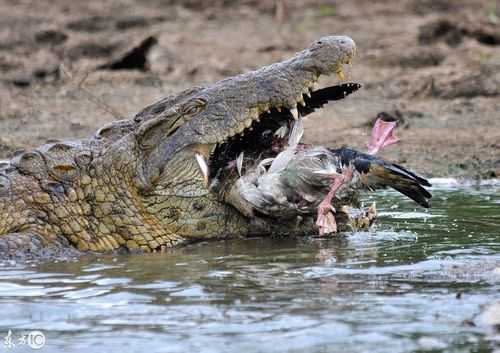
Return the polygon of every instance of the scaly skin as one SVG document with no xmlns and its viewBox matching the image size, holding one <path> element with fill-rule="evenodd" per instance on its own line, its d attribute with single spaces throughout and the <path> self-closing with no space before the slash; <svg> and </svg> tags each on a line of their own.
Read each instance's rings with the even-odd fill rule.
<svg viewBox="0 0 500 353">
<path fill-rule="evenodd" d="M 319 75 L 340 72 L 343 64 L 349 62 L 355 51 L 354 41 L 347 37 L 324 37 L 289 60 L 221 81 L 207 87 L 197 87 L 166 98 L 146 108 L 132 119 L 112 123 L 99 130 L 93 138 L 81 141 L 52 142 L 32 151 L 20 153 L 0 167 L 0 258 L 25 256 L 35 257 L 46 254 L 75 254 L 72 250 L 103 252 L 117 250 L 149 252 L 164 250 L 174 245 L 197 240 L 254 234 L 268 234 L 279 230 L 279 234 L 305 234 L 316 233 L 313 220 L 289 221 L 276 225 L 274 221 L 246 217 L 224 202 L 222 196 L 208 187 L 194 156 L 198 153 L 208 160 L 216 145 L 241 132 L 260 118 L 260 114 L 272 108 L 292 109 Z M 348 216 L 341 228 L 351 221 Z M 360 216 L 350 219 L 358 222 Z"/>
<path fill-rule="evenodd" d="M 184 165 L 184 175 L 173 176 L 169 181 L 172 188 L 183 186 L 183 191 L 175 190 L 168 196 L 170 188 L 164 188 L 160 196 L 150 193 L 139 193 L 134 184 L 133 171 L 136 167 L 136 159 L 133 155 L 119 154 L 110 161 L 106 155 L 93 159 L 91 154 L 82 154 L 90 158 L 79 163 L 71 163 L 71 157 L 79 161 L 81 145 L 70 145 L 62 142 L 44 146 L 45 151 L 37 151 L 24 154 L 10 162 L 14 167 L 4 173 L 0 201 L 0 240 L 9 240 L 7 249 L 0 247 L 0 251 L 10 253 L 24 244 L 17 244 L 22 237 L 30 244 L 30 237 L 20 236 L 22 233 L 41 238 L 42 245 L 49 245 L 62 236 L 79 250 L 110 251 L 123 247 L 131 251 L 138 250 L 144 251 L 161 250 L 189 239 L 213 236 L 219 237 L 229 234 L 247 233 L 247 224 L 229 211 L 229 207 L 218 203 L 215 195 L 203 191 L 203 185 L 196 164 Z M 65 162 L 59 158 L 56 151 L 67 148 Z M 209 210 L 214 215 L 207 215 L 205 210 Z M 51 161 L 51 154 L 57 154 Z M 194 197 L 182 197 L 189 194 Z"/>
</svg>

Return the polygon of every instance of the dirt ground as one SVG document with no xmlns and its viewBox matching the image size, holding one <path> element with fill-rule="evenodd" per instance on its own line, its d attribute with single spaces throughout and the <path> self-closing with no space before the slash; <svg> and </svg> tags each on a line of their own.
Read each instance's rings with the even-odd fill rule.
<svg viewBox="0 0 500 353">
<path fill-rule="evenodd" d="M 387 158 L 407 165 L 426 176 L 451 176 L 469 178 L 500 178 L 500 2 L 493 0 L 340 0 L 336 1 L 318 0 L 220 0 L 214 1 L 192 0 L 89 0 L 80 2 L 63 0 L 0 0 L 0 159 L 7 158 L 17 149 L 34 147 L 50 139 L 90 137 L 101 125 L 113 120 L 130 117 L 146 105 L 164 96 L 196 84 L 204 84 L 286 58 L 324 34 L 347 34 L 356 41 L 359 51 L 347 80 L 363 83 L 363 89 L 345 100 L 329 106 L 306 121 L 306 141 L 333 146 L 346 145 L 362 148 L 367 141 L 371 124 L 378 115 L 399 120 L 401 144 L 390 147 L 382 153 Z M 333 83 L 336 78 L 328 78 L 323 83 Z"/>
</svg>

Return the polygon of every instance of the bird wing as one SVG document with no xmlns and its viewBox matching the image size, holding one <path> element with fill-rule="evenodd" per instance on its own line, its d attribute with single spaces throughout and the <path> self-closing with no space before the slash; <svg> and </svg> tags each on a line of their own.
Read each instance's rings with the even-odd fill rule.
<svg viewBox="0 0 500 353">
<path fill-rule="evenodd" d="M 432 186 L 425 178 L 421 177 L 399 165 L 385 161 L 377 157 L 360 152 L 347 148 L 336 149 L 331 151 L 339 155 L 343 165 L 353 165 L 356 175 L 353 183 L 367 189 L 374 190 L 379 188 L 390 187 L 405 195 L 420 205 L 426 208 L 430 208 L 430 198 L 433 196 L 422 186 Z"/>
</svg>

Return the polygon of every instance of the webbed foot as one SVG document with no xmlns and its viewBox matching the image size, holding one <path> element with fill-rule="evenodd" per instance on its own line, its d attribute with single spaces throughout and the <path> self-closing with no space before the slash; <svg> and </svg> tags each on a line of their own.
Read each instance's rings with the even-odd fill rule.
<svg viewBox="0 0 500 353">
<path fill-rule="evenodd" d="M 326 196 L 321 202 L 318 207 L 317 217 L 316 224 L 319 228 L 319 232 L 321 236 L 326 234 L 333 233 L 337 233 L 337 226 L 334 214 L 335 209 L 332 205 L 332 200 L 339 188 L 344 184 L 348 182 L 352 179 L 353 171 L 352 166 L 349 166 L 340 174 L 335 173 L 330 176 L 332 179 L 332 183 L 330 187 L 330 190 Z"/>
<path fill-rule="evenodd" d="M 327 234 L 332 233 L 337 233 L 337 225 L 334 214 L 335 210 L 333 206 L 324 200 L 318 207 L 318 213 L 316 223 L 319 229 L 320 236 Z"/>
<path fill-rule="evenodd" d="M 373 155 L 377 153 L 381 149 L 392 144 L 399 142 L 399 140 L 394 134 L 394 130 L 396 126 L 396 122 L 388 122 L 378 118 L 376 121 L 371 133 L 371 138 L 370 142 L 366 145 L 368 149 L 368 153 Z"/>
</svg>

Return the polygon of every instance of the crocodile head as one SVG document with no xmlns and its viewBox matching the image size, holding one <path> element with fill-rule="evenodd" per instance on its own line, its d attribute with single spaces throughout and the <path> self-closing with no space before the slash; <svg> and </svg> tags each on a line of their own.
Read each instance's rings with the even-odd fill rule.
<svg viewBox="0 0 500 353">
<path fill-rule="evenodd" d="M 222 80 L 206 87 L 197 87 L 183 92 L 176 96 L 168 97 L 146 108 L 135 117 L 134 143 L 140 152 L 135 181 L 144 198 L 147 207 L 165 211 L 160 217 L 167 220 L 174 213 L 177 222 L 184 218 L 190 220 L 190 225 L 184 233 L 203 235 L 208 232 L 214 232 L 215 227 L 205 227 L 208 218 L 226 222 L 231 212 L 236 212 L 223 203 L 210 186 L 215 179 L 221 179 L 222 171 L 243 152 L 254 159 L 277 152 L 273 146 L 273 137 L 277 131 L 299 115 L 306 115 L 330 100 L 339 99 L 360 87 L 355 84 L 346 84 L 324 89 L 317 89 L 319 76 L 336 74 L 343 79 L 343 66 L 351 62 L 356 50 L 353 40 L 345 36 L 328 36 L 320 39 L 288 60 L 240 75 Z M 164 206 L 174 204 L 176 210 L 184 210 L 189 213 L 173 212 L 171 207 Z M 184 207 L 187 199 L 193 207 Z M 203 221 L 204 226 L 198 226 Z"/>
</svg>

